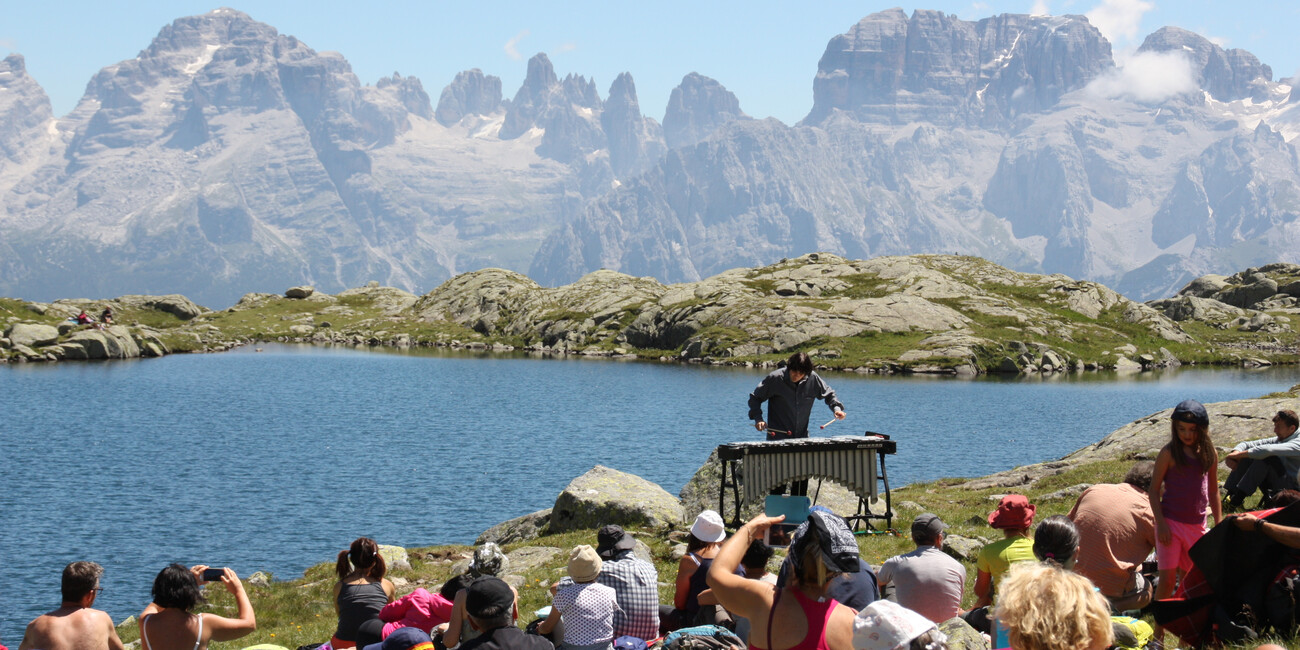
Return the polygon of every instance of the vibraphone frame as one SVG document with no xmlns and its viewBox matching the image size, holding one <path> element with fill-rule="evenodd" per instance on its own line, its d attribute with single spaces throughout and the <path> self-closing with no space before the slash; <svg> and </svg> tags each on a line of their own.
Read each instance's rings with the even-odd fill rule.
<svg viewBox="0 0 1300 650">
<path fill-rule="evenodd" d="M 877 481 L 884 485 L 885 512 L 881 514 L 873 514 L 866 500 L 859 494 L 857 510 L 854 515 L 845 517 L 846 521 L 851 522 L 854 530 L 860 530 L 864 525 L 870 528 L 872 520 L 884 520 L 886 529 L 892 528 L 892 499 L 887 475 L 885 457 L 890 453 L 882 449 L 875 453 L 878 463 Z M 742 504 L 740 493 L 740 482 L 737 475 L 736 466 L 742 459 L 722 459 L 720 449 L 728 445 L 722 445 L 718 448 L 722 471 L 719 489 L 719 514 L 725 522 L 725 497 L 727 488 L 731 487 L 735 509 L 730 525 L 734 528 L 741 526 L 740 515 Z M 867 431 L 863 436 L 877 436 L 889 442 L 890 437 L 886 434 Z"/>
</svg>

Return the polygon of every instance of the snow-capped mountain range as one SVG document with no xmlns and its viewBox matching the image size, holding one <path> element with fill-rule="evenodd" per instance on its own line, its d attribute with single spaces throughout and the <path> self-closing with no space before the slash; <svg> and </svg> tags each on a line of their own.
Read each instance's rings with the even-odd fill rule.
<svg viewBox="0 0 1300 650">
<path fill-rule="evenodd" d="M 74 110 L 59 118 L 18 54 L 0 61 L 0 294 L 34 299 L 179 292 L 212 306 L 231 304 L 243 293 L 307 284 L 332 292 L 373 280 L 423 293 L 459 272 L 495 265 L 528 273 L 542 283 L 564 283 L 601 267 L 678 282 L 818 250 L 854 257 L 929 252 L 976 254 L 1017 269 L 1099 280 L 1138 298 L 1169 294 L 1194 276 L 1276 261 L 1298 262 L 1300 199 L 1300 92 L 1244 50 L 1225 50 L 1192 32 L 1169 26 L 1151 34 L 1137 52 L 1117 66 L 1108 41 L 1082 16 L 1001 15 L 971 23 L 939 12 L 890 10 L 869 16 L 830 41 L 815 73 L 813 110 L 797 125 L 747 118 L 732 92 L 694 72 L 673 92 L 661 123 L 643 115 L 630 74 L 619 75 L 605 93 L 582 75 L 558 76 L 544 54 L 529 60 L 527 78 L 511 99 L 504 99 L 500 80 L 475 69 L 461 73 L 432 101 L 419 79 L 397 75 L 363 86 L 340 54 L 320 52 L 237 11 L 222 9 L 167 25 L 139 56 L 101 69 Z"/>
</svg>

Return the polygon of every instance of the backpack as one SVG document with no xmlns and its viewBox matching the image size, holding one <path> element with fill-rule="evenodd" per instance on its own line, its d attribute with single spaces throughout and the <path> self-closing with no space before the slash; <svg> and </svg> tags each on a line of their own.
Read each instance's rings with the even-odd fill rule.
<svg viewBox="0 0 1300 650">
<path fill-rule="evenodd" d="M 746 646 L 737 635 L 722 627 L 714 625 L 703 625 L 694 627 L 683 628 L 668 635 L 663 641 L 662 648 L 666 650 L 745 650 Z"/>
<path fill-rule="evenodd" d="M 1264 617 L 1278 635 L 1290 637 L 1295 630 L 1297 619 L 1296 613 L 1297 599 L 1300 595 L 1300 565 L 1292 564 L 1283 567 L 1268 586 L 1265 596 L 1264 609 Z"/>
</svg>

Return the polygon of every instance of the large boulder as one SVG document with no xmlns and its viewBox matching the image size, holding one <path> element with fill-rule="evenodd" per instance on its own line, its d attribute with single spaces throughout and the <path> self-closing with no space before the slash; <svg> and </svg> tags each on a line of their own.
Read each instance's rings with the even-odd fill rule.
<svg viewBox="0 0 1300 650">
<path fill-rule="evenodd" d="M 43 347 L 56 343 L 59 336 L 59 331 L 57 327 L 51 325 L 31 323 L 15 323 L 6 330 L 5 337 L 9 339 L 11 345 L 22 345 L 32 347 Z"/>
<path fill-rule="evenodd" d="M 511 571 L 518 574 L 522 574 L 545 565 L 564 551 L 557 547 L 522 547 L 514 550 L 507 554 Z"/>
<path fill-rule="evenodd" d="M 181 320 L 190 320 L 202 314 L 205 310 L 181 294 L 169 294 L 160 296 L 138 295 L 126 295 L 118 297 L 113 301 L 124 307 L 138 309 L 150 309 L 170 314 Z"/>
<path fill-rule="evenodd" d="M 1194 296 L 1204 298 L 1211 298 L 1217 293 L 1229 287 L 1226 276 L 1212 274 L 1199 277 L 1191 282 L 1178 292 L 1178 295 Z"/>
<path fill-rule="evenodd" d="M 296 286 L 286 290 L 284 294 L 286 298 L 295 299 L 304 299 L 310 297 L 315 292 L 314 287 L 308 286 Z"/>
<path fill-rule="evenodd" d="M 550 522 L 552 509 L 549 508 L 506 521 L 491 527 L 478 536 L 474 545 L 481 545 L 491 541 L 503 545 L 535 539 L 543 534 Z"/>
<path fill-rule="evenodd" d="M 581 529 L 593 529 L 610 524 L 629 526 L 666 528 L 681 523 L 683 519 L 683 509 L 677 499 L 656 484 L 634 475 L 597 465 L 593 469 L 573 480 L 557 498 L 550 519 L 549 532 L 558 533 Z"/>
<path fill-rule="evenodd" d="M 1278 282 L 1268 278 L 1262 278 L 1252 283 L 1225 289 L 1214 296 L 1218 300 L 1224 303 L 1245 309 L 1253 308 L 1257 303 L 1267 300 L 1278 293 Z"/>
<path fill-rule="evenodd" d="M 103 330 L 93 329 L 74 333 L 61 347 L 68 359 L 113 359 L 136 358 L 141 356 L 140 348 L 127 329 L 121 326 L 111 326 Z"/>
<path fill-rule="evenodd" d="M 1152 301 L 1146 304 L 1161 312 L 1169 318 L 1175 321 L 1182 321 L 1195 320 L 1199 321 L 1228 319 L 1241 315 L 1244 310 L 1211 298 L 1204 298 L 1191 295 L 1183 295 L 1172 298 Z"/>
</svg>

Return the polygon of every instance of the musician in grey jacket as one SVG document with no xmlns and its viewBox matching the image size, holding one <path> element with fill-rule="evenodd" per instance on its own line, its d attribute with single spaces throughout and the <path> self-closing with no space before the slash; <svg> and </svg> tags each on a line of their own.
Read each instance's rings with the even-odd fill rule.
<svg viewBox="0 0 1300 650">
<path fill-rule="evenodd" d="M 843 419 L 845 415 L 844 406 L 837 398 L 834 390 L 819 376 L 813 370 L 812 361 L 806 353 L 798 352 L 789 358 L 784 368 L 780 368 L 765 376 L 749 396 L 749 418 L 753 420 L 758 431 L 766 431 L 768 441 L 808 437 L 808 427 L 813 401 L 822 399 L 831 409 L 836 419 Z M 765 400 L 768 404 L 768 418 L 764 420 L 761 406 Z"/>
</svg>

